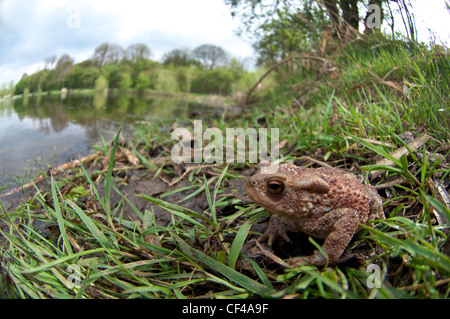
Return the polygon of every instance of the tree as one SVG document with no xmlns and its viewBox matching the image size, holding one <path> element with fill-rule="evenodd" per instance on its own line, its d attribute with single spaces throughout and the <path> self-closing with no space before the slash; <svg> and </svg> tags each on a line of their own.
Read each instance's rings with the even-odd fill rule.
<svg viewBox="0 0 450 319">
<path fill-rule="evenodd" d="M 74 59 L 72 58 L 67 54 L 64 54 L 57 60 L 54 72 L 54 76 L 56 81 L 61 83 L 61 88 L 64 87 L 65 81 L 67 76 L 74 66 Z"/>
<path fill-rule="evenodd" d="M 305 4 L 302 15 L 292 11 L 285 7 L 276 10 L 276 17 L 261 25 L 260 29 L 264 34 L 253 46 L 258 55 L 257 64 L 262 65 L 266 63 L 272 64 L 286 58 L 294 52 L 312 52 L 320 41 L 326 25 L 326 15 L 324 11 L 316 5 Z"/>
<path fill-rule="evenodd" d="M 414 16 L 412 12 L 410 11 L 412 8 L 411 1 L 409 0 L 397 0 L 392 2 L 398 3 L 397 4 L 399 8 L 398 11 L 400 12 L 403 23 L 407 34 L 408 38 L 414 41 L 417 41 L 417 31 Z"/>
<path fill-rule="evenodd" d="M 163 55 L 163 63 L 164 65 L 168 65 L 172 64 L 176 67 L 185 66 L 189 66 L 198 64 L 198 62 L 191 57 L 191 52 L 187 49 L 175 49 Z"/>
<path fill-rule="evenodd" d="M 133 83 L 132 82 L 131 77 L 129 73 L 122 73 L 120 76 L 120 80 L 118 84 L 118 87 L 121 89 L 127 89 L 131 88 Z"/>
<path fill-rule="evenodd" d="M 132 72 L 132 67 L 127 63 L 122 63 L 118 64 L 105 64 L 105 66 L 101 69 L 100 74 L 102 75 L 108 80 L 109 88 L 119 88 L 121 84 L 119 84 L 122 80 L 122 74 L 126 73 L 131 74 Z"/>
<path fill-rule="evenodd" d="M 152 76 L 153 71 L 155 71 L 159 68 L 160 64 L 159 62 L 154 61 L 147 59 L 138 59 L 134 64 L 130 66 L 131 68 L 131 74 L 133 82 L 134 83 L 136 83 L 138 78 L 139 74 L 144 72 L 147 76 L 148 75 L 152 83 L 154 83 Z"/>
<path fill-rule="evenodd" d="M 203 44 L 193 50 L 193 56 L 198 59 L 201 64 L 206 68 L 210 70 L 214 69 L 218 66 L 225 65 L 228 60 L 228 55 L 224 49 L 220 47 L 210 44 Z"/>
<path fill-rule="evenodd" d="M 244 30 L 249 33 L 261 37 L 261 27 L 270 23 L 279 18 L 277 12 L 280 8 L 287 9 L 290 13 L 302 16 L 312 9 L 326 13 L 328 22 L 331 24 L 335 35 L 342 39 L 355 34 L 359 29 L 360 15 L 360 9 L 364 10 L 368 13 L 365 19 L 370 15 L 369 8 L 370 4 L 375 4 L 379 6 L 380 16 L 383 17 L 383 4 L 389 0 L 289 0 L 274 0 L 270 1 L 250 0 L 224 0 L 226 4 L 232 9 L 231 16 L 240 16 L 244 26 Z M 314 28 L 316 20 L 314 17 L 310 26 Z M 305 22 L 309 21 L 306 18 Z"/>
<path fill-rule="evenodd" d="M 235 79 L 232 71 L 228 69 L 224 68 L 217 68 L 213 70 L 204 70 L 196 69 L 192 79 L 191 88 L 191 92 L 198 93 L 217 94 L 224 95 L 229 95 L 232 91 L 232 85 Z"/>
<path fill-rule="evenodd" d="M 103 91 L 108 89 L 108 82 L 106 78 L 102 75 L 98 77 L 95 82 L 95 89 L 99 91 Z"/>
<path fill-rule="evenodd" d="M 191 91 L 191 85 L 193 73 L 193 68 L 186 66 L 181 66 L 176 68 L 176 78 L 178 85 L 179 88 L 181 92 L 187 92 L 187 93 Z"/>
<path fill-rule="evenodd" d="M 238 59 L 234 57 L 232 58 L 231 58 L 227 65 L 228 69 L 232 72 L 236 80 L 238 80 L 245 71 L 244 65 L 243 62 Z"/>
<path fill-rule="evenodd" d="M 150 88 L 152 84 L 150 79 L 148 75 L 144 72 L 140 72 L 137 77 L 135 85 L 135 88 L 141 91 L 146 89 Z"/>
<path fill-rule="evenodd" d="M 8 83 L 2 83 L 0 91 L 0 96 L 5 96 L 11 94 L 13 94 L 14 90 L 14 83 L 15 82 L 11 81 L 7 84 Z"/>
<path fill-rule="evenodd" d="M 45 64 L 44 69 L 51 68 L 52 68 L 55 63 L 57 58 L 56 55 L 53 55 L 48 57 L 44 59 Z"/>
<path fill-rule="evenodd" d="M 92 67 L 85 67 L 80 64 L 77 64 L 70 73 L 68 77 L 68 86 L 72 88 L 92 88 L 96 79 L 99 75 L 99 69 Z"/>
<path fill-rule="evenodd" d="M 100 69 L 106 64 L 118 64 L 121 60 L 123 56 L 124 52 L 123 48 L 120 45 L 116 44 L 103 43 L 96 48 L 92 59 Z"/>
<path fill-rule="evenodd" d="M 159 92 L 163 92 L 174 93 L 179 92 L 178 84 L 174 70 L 168 69 L 159 69 L 158 72 L 157 77 L 155 83 L 155 89 Z"/>
<path fill-rule="evenodd" d="M 253 46 L 258 55 L 257 62 L 258 65 L 269 64 L 275 63 L 285 58 L 295 52 L 313 51 L 319 44 L 326 26 L 330 23 L 326 10 L 317 0 L 275 0 L 271 1 L 245 0 L 225 0 L 225 3 L 231 7 L 231 13 L 233 17 L 238 16 L 242 23 L 238 30 L 239 35 L 247 34 L 254 42 Z"/>
<path fill-rule="evenodd" d="M 139 43 L 137 44 L 133 44 L 127 47 L 126 51 L 125 52 L 125 56 L 133 63 L 137 63 L 135 62 L 139 59 L 146 59 L 150 58 L 151 54 L 151 52 L 149 48 L 148 48 L 146 44 Z"/>
<path fill-rule="evenodd" d="M 370 34 L 374 32 L 375 28 L 371 27 L 371 23 L 376 22 L 375 16 L 373 16 L 373 11 L 372 13 L 369 9 L 372 4 L 372 6 L 374 5 L 381 9 L 380 10 L 379 22 L 385 21 L 385 17 L 384 10 L 382 10 L 384 0 L 370 0 L 368 4 L 368 9 L 364 18 L 364 33 L 366 34 Z M 389 2 L 386 2 L 388 8 L 388 10 L 390 5 Z M 393 21 L 393 17 L 391 17 L 392 22 Z"/>
</svg>

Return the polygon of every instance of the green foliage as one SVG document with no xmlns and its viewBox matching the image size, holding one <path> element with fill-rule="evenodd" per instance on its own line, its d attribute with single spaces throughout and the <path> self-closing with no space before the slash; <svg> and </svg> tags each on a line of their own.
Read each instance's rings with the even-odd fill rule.
<svg viewBox="0 0 450 319">
<path fill-rule="evenodd" d="M 324 11 L 315 5 L 305 3 L 301 16 L 298 12 L 293 12 L 286 7 L 276 10 L 276 17 L 261 25 L 260 32 L 264 35 L 253 45 L 258 55 L 258 64 L 273 63 L 285 58 L 290 54 L 294 52 L 310 52 L 320 41 L 322 37 L 326 19 Z"/>
<path fill-rule="evenodd" d="M 316 1 L 310 0 L 286 0 L 278 1 L 272 5 L 256 0 L 225 0 L 225 3 L 230 6 L 232 16 L 239 16 L 241 22 L 241 26 L 238 32 L 244 33 L 255 40 L 254 47 L 258 55 L 258 64 L 262 65 L 276 62 L 294 52 L 304 52 L 309 51 L 319 43 L 325 26 L 331 22 L 324 7 Z"/>
<path fill-rule="evenodd" d="M 12 95 L 14 92 L 14 82 L 12 81 L 11 80 L 8 84 L 4 83 L 1 84 L 0 91 L 0 97 L 2 97 L 8 95 Z"/>
<path fill-rule="evenodd" d="M 15 85 L 14 92 L 14 94 L 17 95 L 23 94 L 25 89 L 28 89 L 29 91 L 30 82 L 30 78 L 28 78 L 28 76 L 24 74 L 25 75 L 21 77 L 23 78 Z"/>
<path fill-rule="evenodd" d="M 71 88 L 92 88 L 94 85 L 96 80 L 99 75 L 99 70 L 94 67 L 83 67 L 80 65 L 76 65 L 70 73 L 68 77 L 67 86 Z"/>
<path fill-rule="evenodd" d="M 382 97 L 382 102 L 391 105 L 390 112 L 402 117 L 395 126 L 400 133 L 405 130 L 423 127 L 432 131 L 445 132 L 449 130 L 450 124 L 442 106 L 449 103 L 448 91 L 450 90 L 450 58 L 441 52 L 437 45 L 431 49 L 410 41 L 404 42 L 384 38 L 376 37 L 378 47 L 374 50 L 370 49 L 374 39 L 368 38 L 365 46 L 364 41 L 354 46 L 350 46 L 346 49 L 344 57 L 340 62 L 346 71 L 344 84 L 348 90 L 359 83 L 372 83 L 372 87 L 362 94 L 370 94 L 367 98 Z M 402 101 L 397 101 L 400 95 Z M 415 123 L 415 125 L 408 125 L 408 123 Z"/>
<path fill-rule="evenodd" d="M 95 82 L 95 90 L 102 91 L 108 89 L 108 83 L 107 79 L 103 76 L 99 76 Z"/>
<path fill-rule="evenodd" d="M 191 90 L 191 86 L 193 74 L 193 69 L 189 67 L 183 66 L 176 68 L 176 77 L 178 85 L 179 88 L 181 92 L 189 93 Z"/>
<path fill-rule="evenodd" d="M 133 83 L 132 82 L 131 75 L 128 73 L 122 73 L 120 76 L 120 80 L 118 84 L 118 88 L 121 89 L 127 89 L 131 88 Z"/>
<path fill-rule="evenodd" d="M 232 95 L 234 100 L 239 104 L 245 103 L 245 98 L 247 94 L 250 90 L 260 78 L 263 74 L 262 69 L 254 72 L 245 72 L 241 73 L 237 80 L 233 82 L 232 87 Z M 277 87 L 277 84 L 275 74 L 271 74 L 264 79 L 264 80 L 252 94 L 252 99 L 257 100 L 263 100 L 273 92 L 273 89 Z"/>
<path fill-rule="evenodd" d="M 158 76 L 155 82 L 155 90 L 159 92 L 163 92 L 174 93 L 179 92 L 179 90 L 176 75 L 174 70 L 172 69 L 160 69 L 158 73 Z"/>
<path fill-rule="evenodd" d="M 234 81 L 238 80 L 235 75 L 231 70 L 224 68 L 218 68 L 213 70 L 196 70 L 193 78 L 191 87 L 191 91 L 197 93 L 203 93 L 212 94 L 227 95 L 231 94 Z"/>
<path fill-rule="evenodd" d="M 120 82 L 121 82 L 123 78 L 123 74 L 129 72 L 130 68 L 127 64 L 107 64 L 102 68 L 101 73 L 108 81 L 110 89 L 111 88 L 119 88 L 120 86 Z"/>
<path fill-rule="evenodd" d="M 23 94 L 26 88 L 31 93 L 36 93 L 44 91 L 59 90 L 67 85 L 70 75 L 74 68 L 74 60 L 68 55 L 64 53 L 58 60 L 54 69 L 52 70 L 45 69 L 30 75 L 24 74 L 19 82 L 15 85 L 14 94 Z M 75 71 L 79 73 L 79 69 Z"/>
<path fill-rule="evenodd" d="M 150 88 L 152 85 L 152 83 L 148 75 L 144 72 L 140 72 L 137 77 L 136 80 L 135 84 L 135 88 L 139 90 L 144 90 Z"/>
</svg>

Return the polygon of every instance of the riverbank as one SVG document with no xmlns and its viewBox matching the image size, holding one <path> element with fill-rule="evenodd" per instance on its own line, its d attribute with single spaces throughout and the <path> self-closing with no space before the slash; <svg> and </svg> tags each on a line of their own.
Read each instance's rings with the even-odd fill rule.
<svg viewBox="0 0 450 319">
<path fill-rule="evenodd" d="M 383 200 L 386 219 L 373 221 L 373 229 L 360 232 L 353 239 L 342 260 L 332 267 L 301 266 L 291 269 L 282 268 L 279 259 L 309 254 L 316 246 L 307 236 L 295 235 L 294 245 L 275 245 L 272 250 L 262 242 L 262 250 L 255 241 L 265 229 L 269 213 L 249 201 L 243 190 L 245 179 L 255 171 L 255 163 L 173 163 L 171 155 L 173 144 L 170 131 L 161 131 L 157 123 L 148 122 L 137 126 L 134 136 L 125 141 L 117 134 L 112 143 L 105 143 L 96 157 L 79 167 L 73 167 L 45 178 L 19 207 L 1 207 L 3 221 L 1 253 L 2 271 L 6 278 L 1 285 L 9 287 L 9 295 L 24 298 L 325 298 L 448 298 L 450 290 L 449 208 L 446 200 L 449 175 L 448 157 L 449 153 L 448 99 L 450 66 L 449 57 L 424 48 L 406 49 L 400 46 L 373 46 L 369 43 L 347 46 L 340 57 L 328 57 L 326 71 L 321 63 L 305 66 L 297 65 L 297 75 L 278 87 L 269 99 L 244 108 L 239 117 L 224 113 L 204 118 L 198 114 L 175 121 L 171 129 L 185 127 L 192 131 L 194 119 L 203 119 L 203 125 L 224 132 L 228 128 L 280 128 L 280 160 L 307 167 L 330 165 L 353 173 L 366 183 L 374 185 Z"/>
<path fill-rule="evenodd" d="M 179 99 L 193 100 L 203 104 L 215 106 L 222 106 L 226 105 L 231 106 L 243 101 L 233 101 L 231 97 L 218 95 L 194 93 L 178 92 L 163 92 L 150 89 L 141 90 L 137 89 L 117 89 L 97 90 L 93 88 L 81 89 L 66 89 L 60 90 L 45 91 L 39 92 L 34 92 L 26 94 L 12 95 L 8 95 L 0 98 L 0 102 L 5 100 L 22 98 L 28 96 L 62 95 L 61 96 L 63 100 L 66 96 L 75 95 L 92 95 L 98 93 L 102 94 L 103 93 L 113 96 L 119 94 L 148 95 L 171 97 Z"/>
</svg>

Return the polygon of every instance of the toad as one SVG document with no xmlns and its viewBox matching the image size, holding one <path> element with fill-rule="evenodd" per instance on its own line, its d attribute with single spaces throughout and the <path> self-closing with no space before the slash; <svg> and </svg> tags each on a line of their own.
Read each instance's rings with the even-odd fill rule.
<svg viewBox="0 0 450 319">
<path fill-rule="evenodd" d="M 384 219 L 382 201 L 375 188 L 370 185 L 364 185 L 351 173 L 345 172 L 338 169 L 325 167 L 319 168 L 309 168 L 299 167 L 293 164 L 280 164 L 276 173 L 263 174 L 264 165 L 256 174 L 248 178 L 245 189 L 251 199 L 272 213 L 267 229 L 258 241 L 267 239 L 270 247 L 273 243 L 275 238 L 280 237 L 286 241 L 291 242 L 286 232 L 303 232 L 315 238 L 325 239 L 322 247 L 328 258 L 317 250 L 311 256 L 294 258 L 289 261 L 289 265 L 311 264 L 321 266 L 334 264 L 341 256 L 354 234 L 362 228 L 360 225 L 377 218 Z"/>
</svg>

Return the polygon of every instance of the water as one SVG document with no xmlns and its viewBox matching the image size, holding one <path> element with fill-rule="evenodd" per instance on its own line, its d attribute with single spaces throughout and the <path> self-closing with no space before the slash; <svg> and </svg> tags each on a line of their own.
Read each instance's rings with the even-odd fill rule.
<svg viewBox="0 0 450 319">
<path fill-rule="evenodd" d="M 46 170 L 49 166 L 54 167 L 90 153 L 92 150 L 91 146 L 99 142 L 102 136 L 108 141 L 115 136 L 123 119 L 125 124 L 125 131 L 135 122 L 141 120 L 150 121 L 154 120 L 170 122 L 179 117 L 188 117 L 192 105 L 188 101 L 167 97 L 131 94 L 116 94 L 108 97 L 104 94 L 99 93 L 95 94 L 73 95 L 62 100 L 60 95 L 51 95 L 31 96 L 24 98 L 0 100 L 0 194 L 31 179 L 42 169 Z"/>
</svg>

